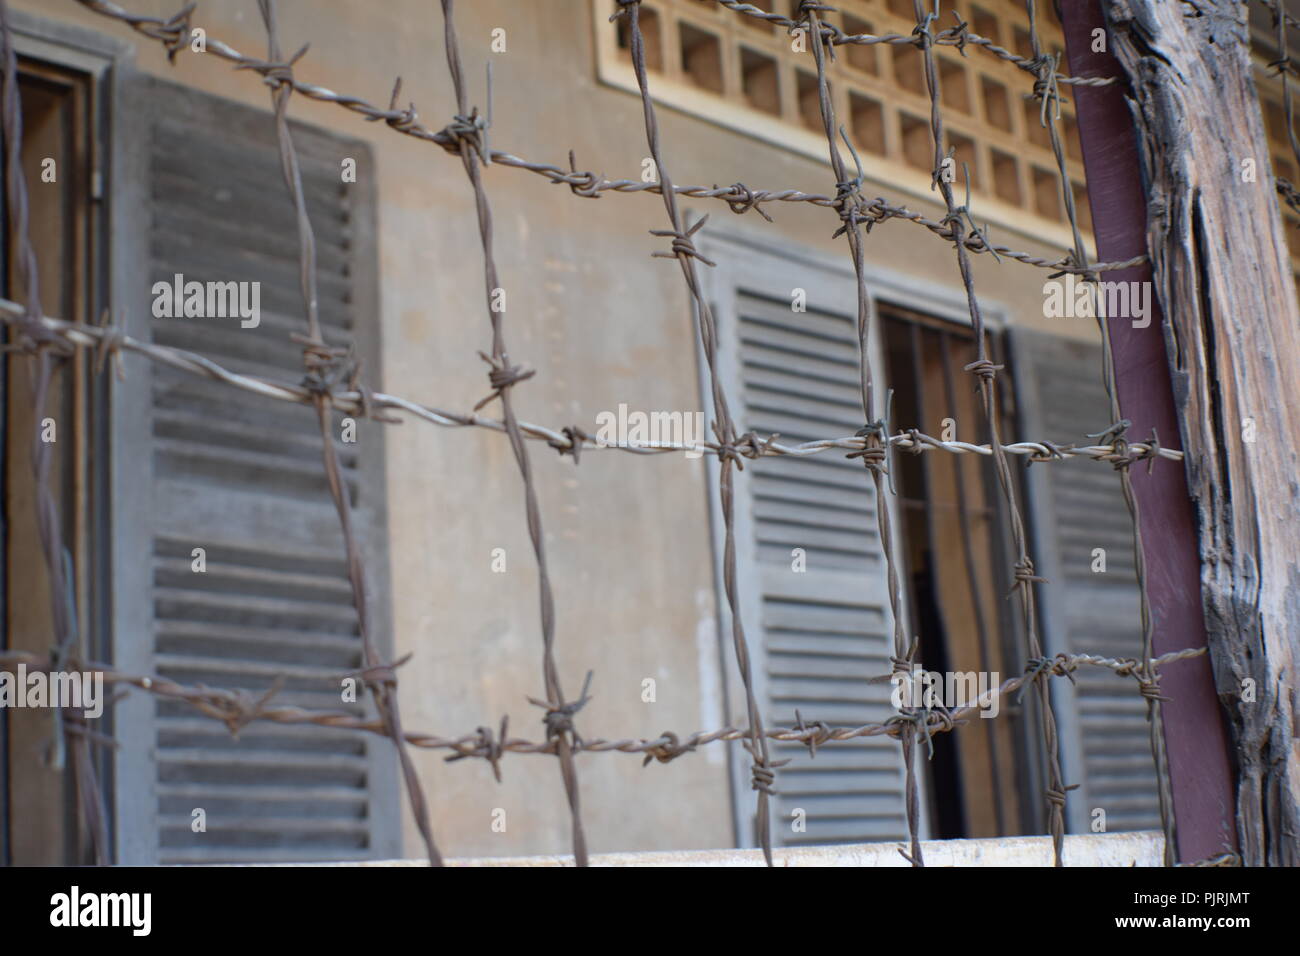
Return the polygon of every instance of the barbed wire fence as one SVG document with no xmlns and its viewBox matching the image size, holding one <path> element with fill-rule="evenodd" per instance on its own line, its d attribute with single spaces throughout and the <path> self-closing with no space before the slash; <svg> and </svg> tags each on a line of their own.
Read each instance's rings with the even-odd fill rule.
<svg viewBox="0 0 1300 956">
<path fill-rule="evenodd" d="M 275 0 L 257 0 L 268 40 L 266 59 L 247 56 L 205 31 L 202 48 L 192 47 L 194 3 L 169 18 L 140 16 L 106 0 L 72 0 L 163 45 L 171 59 L 192 48 L 259 75 L 270 89 L 282 169 L 297 218 L 306 334 L 293 337 L 303 347 L 304 379 L 296 383 L 236 373 L 197 353 L 133 339 L 107 320 L 96 326 L 44 315 L 37 292 L 38 265 L 27 232 L 27 191 L 20 163 L 22 123 L 8 5 L 0 0 L 4 64 L 3 115 L 8 206 L 17 244 L 16 271 L 25 302 L 0 301 L 0 320 L 11 328 L 11 346 L 33 362 L 35 421 L 43 416 L 54 364 L 81 349 L 93 350 L 98 371 L 111 361 L 121 377 L 125 352 L 267 398 L 313 406 L 320 424 L 325 474 L 340 520 L 365 663 L 360 675 L 375 697 L 376 717 L 274 705 L 279 680 L 261 694 L 180 684 L 160 676 L 124 673 L 105 663 L 88 661 L 75 617 L 56 500 L 49 482 L 49 447 L 35 440 L 33 451 L 39 531 L 50 584 L 55 653 L 0 652 L 0 667 L 52 672 L 66 667 L 101 672 L 107 685 L 184 703 L 235 732 L 255 720 L 350 729 L 388 737 L 397 748 L 407 795 L 431 864 L 441 863 L 427 802 L 407 748 L 449 750 L 446 760 L 486 759 L 500 780 L 500 762 L 506 753 L 549 754 L 557 759 L 568 800 L 575 862 L 588 863 L 575 756 L 618 751 L 665 763 L 717 741 L 740 741 L 751 757 L 759 840 L 767 864 L 772 865 L 770 805 L 779 766 L 768 749 L 771 741 L 802 743 L 814 754 L 823 744 L 875 736 L 895 737 L 902 749 L 908 846 L 898 850 L 913 866 L 922 866 L 916 746 L 955 728 L 1000 697 L 1032 687 L 1037 698 L 1047 785 L 1044 794 L 1055 865 L 1061 865 L 1068 786 L 1063 776 L 1048 680 L 1094 665 L 1133 679 L 1147 706 L 1167 864 L 1174 863 L 1175 832 L 1161 715 L 1160 668 L 1207 651 L 1196 647 L 1152 658 L 1152 624 L 1130 467 L 1138 462 L 1182 461 L 1182 452 L 1164 447 L 1158 435 L 1129 441 L 1115 394 L 1114 370 L 1104 317 L 1098 316 L 1112 422 L 1084 446 L 1045 440 L 1003 442 L 998 423 L 997 366 L 989 357 L 970 257 L 985 254 L 1091 280 L 1148 261 L 1090 262 L 1078 220 L 1058 124 L 1064 88 L 1115 81 L 1061 74 L 1057 55 L 1042 51 L 1035 0 L 1025 0 L 1032 56 L 1019 56 L 972 32 L 958 13 L 941 29 L 938 9 L 913 0 L 917 28 L 910 34 L 848 34 L 823 18 L 833 6 L 802 0 L 792 18 L 732 0 L 715 0 L 728 10 L 810 37 L 834 193 L 675 185 L 669 174 L 646 63 L 639 0 L 611 0 L 612 19 L 625 18 L 656 182 L 608 178 L 584 170 L 531 161 L 491 148 L 491 73 L 485 110 L 470 106 L 452 0 L 441 0 L 447 61 L 458 112 L 447 125 L 435 131 L 420 122 L 413 104 L 399 108 L 400 79 L 386 108 L 301 80 L 295 72 L 308 47 L 286 58 L 280 44 Z M 882 723 L 836 727 L 798 715 L 793 727 L 765 727 L 754 690 L 736 566 L 734 471 L 768 456 L 802 457 L 838 451 L 863 462 L 880 502 L 887 501 L 890 459 L 895 452 L 974 454 L 991 458 L 1008 515 L 1015 559 L 1012 568 L 1029 654 L 1024 671 L 962 707 L 909 706 Z M 508 735 L 508 721 L 454 737 L 403 729 L 397 702 L 398 666 L 379 657 L 365 598 L 367 577 L 330 432 L 330 415 L 337 411 L 385 423 L 407 417 L 445 427 L 485 428 L 506 434 L 522 481 L 526 522 L 538 569 L 544 700 L 529 700 L 544 710 L 545 736 L 538 742 Z M 644 738 L 609 739 L 578 734 L 574 720 L 589 698 L 590 671 L 577 698 L 566 696 L 554 656 L 557 622 L 529 444 L 538 441 L 575 460 L 587 449 L 653 454 L 692 449 L 717 456 L 724 541 L 722 564 L 735 659 L 744 686 L 748 726 Z M 670 240 L 670 251 L 653 255 L 676 260 L 693 303 L 714 406 L 713 439 L 696 443 L 609 443 L 575 425 L 555 428 L 518 420 L 511 391 L 536 373 L 509 358 L 502 314 L 491 307 L 499 284 L 492 239 L 492 210 L 481 167 L 494 164 L 529 171 L 586 199 L 613 193 L 651 192 L 662 197 L 669 226 L 651 234 Z M 491 393 L 469 413 L 447 411 L 365 388 L 354 355 L 324 343 L 317 313 L 315 243 L 287 115 L 293 94 L 338 106 L 459 156 L 472 191 L 483 250 L 491 351 L 484 354 Z M 737 429 L 716 365 L 717 331 L 698 268 L 712 265 L 694 246 L 707 217 L 688 224 L 677 203 L 680 197 L 721 201 L 738 216 L 782 202 L 803 202 L 835 211 L 857 275 L 859 365 L 864 426 L 855 435 L 791 444 Z M 892 219 L 917 224 L 951 245 L 966 296 L 978 357 L 969 366 L 983 405 L 989 441 L 981 444 L 936 439 L 913 427 L 895 430 L 879 409 L 867 341 L 874 319 L 864 277 L 865 233 Z M 1035 573 L 1009 455 L 1043 463 L 1081 456 L 1116 468 L 1133 524 L 1142 635 L 1140 657 L 1128 659 L 1073 653 L 1046 655 L 1037 631 L 1035 587 L 1046 582 Z M 945 142 L 935 47 L 980 50 L 1030 73 L 1055 158 L 1073 245 L 1067 257 L 1051 260 L 996 244 L 974 219 L 968 194 L 958 203 Z M 879 43 L 914 45 L 923 57 L 934 159 L 932 183 L 946 211 L 938 221 L 862 191 L 865 181 L 854 147 L 835 115 L 831 68 L 838 46 Z M 71 751 L 81 809 L 97 862 L 107 862 L 107 831 L 91 746 L 113 746 L 74 708 L 60 709 L 58 755 Z M 910 675 L 919 663 L 917 641 L 906 634 L 889 507 L 876 507 L 894 624 L 893 675 Z M 1285 27 L 1279 26 L 1281 73 L 1290 123 Z M 498 400 L 501 418 L 480 416 L 480 408 Z M 1230 852 L 1201 864 L 1238 863 Z M 851 171 L 839 146 L 841 138 L 857 170 Z"/>
</svg>

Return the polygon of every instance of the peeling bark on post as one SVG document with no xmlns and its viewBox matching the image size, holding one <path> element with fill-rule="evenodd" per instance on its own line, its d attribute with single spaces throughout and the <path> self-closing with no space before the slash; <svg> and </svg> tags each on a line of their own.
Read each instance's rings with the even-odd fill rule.
<svg viewBox="0 0 1300 956">
<path fill-rule="evenodd" d="M 1128 75 L 1148 186 L 1148 236 L 1157 294 L 1164 309 L 1166 346 L 1180 418 L 1188 486 L 1198 511 L 1203 605 L 1217 688 L 1229 716 L 1238 764 L 1237 821 L 1243 860 L 1248 865 L 1300 864 L 1300 750 L 1295 666 L 1300 662 L 1300 337 L 1300 316 L 1251 67 L 1243 5 L 1229 0 L 1104 0 L 1115 54 Z"/>
</svg>

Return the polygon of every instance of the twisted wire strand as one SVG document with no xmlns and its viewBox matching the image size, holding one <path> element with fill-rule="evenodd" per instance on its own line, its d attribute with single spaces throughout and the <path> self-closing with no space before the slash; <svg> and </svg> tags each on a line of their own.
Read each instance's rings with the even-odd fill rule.
<svg viewBox="0 0 1300 956">
<path fill-rule="evenodd" d="M 292 89 L 286 81 L 292 74 L 292 65 L 305 51 L 305 47 L 285 64 L 277 37 L 276 0 L 257 0 L 268 40 L 268 59 L 273 68 L 264 74 L 271 93 L 283 177 L 295 210 L 299 243 L 299 277 L 308 328 L 307 336 L 296 339 L 304 345 L 303 358 L 308 386 L 320 433 L 325 477 L 340 523 L 352 597 L 360 633 L 368 685 L 383 724 L 396 749 L 407 795 L 431 865 L 441 866 L 443 861 L 434 836 L 427 799 L 403 737 L 395 669 L 381 662 L 368 599 L 368 572 L 353 524 L 351 507 L 341 466 L 332 437 L 330 390 L 322 385 L 328 366 L 343 357 L 325 345 L 319 319 L 315 237 L 307 209 L 298 158 L 289 127 L 287 111 Z"/>
<path fill-rule="evenodd" d="M 398 109 L 397 97 L 402 81 L 396 82 L 390 107 L 383 108 L 354 95 L 345 94 L 287 75 L 280 79 L 297 94 L 316 101 L 338 105 L 372 122 L 382 122 L 397 133 L 435 144 L 454 156 L 460 154 L 456 132 L 448 127 L 434 130 L 419 121 L 414 105 Z M 946 241 L 960 241 L 973 253 L 989 253 L 1055 272 L 1083 274 L 1069 258 L 1046 258 L 991 242 L 984 236 L 959 236 L 942 220 L 936 221 L 882 197 L 865 200 L 862 214 L 880 221 L 894 219 L 918 224 Z M 646 192 L 661 194 L 666 184 L 625 179 L 612 180 L 594 173 L 521 158 L 504 151 L 484 149 L 484 157 L 493 164 L 524 170 L 544 177 L 552 183 L 569 186 L 576 196 L 595 197 L 606 191 L 622 193 Z M 164 46 L 173 60 L 178 53 L 193 49 L 186 45 L 192 29 L 190 20 L 196 4 L 191 4 L 167 19 L 132 14 L 110 0 L 74 0 L 91 11 L 120 22 Z M 721 201 L 738 214 L 755 208 L 766 217 L 763 207 L 771 202 L 804 202 L 827 207 L 837 206 L 838 198 L 794 190 L 755 190 L 738 183 L 728 186 L 667 186 L 676 195 Z M 210 54 L 243 69 L 264 75 L 275 70 L 276 65 L 245 54 L 207 32 L 201 54 Z M 1091 274 L 1123 269 L 1149 261 L 1145 255 L 1127 261 L 1093 264 Z"/>
<path fill-rule="evenodd" d="M 1103 86 L 1116 79 L 1067 77 L 1040 51 L 1033 0 L 1026 0 L 1033 57 L 1020 57 L 969 31 L 965 23 L 936 32 L 921 0 L 914 0 L 917 28 L 910 34 L 848 34 L 818 17 L 830 7 L 802 0 L 797 20 L 766 12 L 751 4 L 717 0 L 730 11 L 813 34 L 821 108 L 837 184 L 836 195 L 730 187 L 675 186 L 663 166 L 638 17 L 640 0 L 617 0 L 619 13 L 628 17 L 647 133 L 660 181 L 613 180 L 575 169 L 528 161 L 488 147 L 489 120 L 468 109 L 450 0 L 442 0 L 449 70 L 456 90 L 458 116 L 440 131 L 420 124 L 414 106 L 398 109 L 398 82 L 389 109 L 297 79 L 293 67 L 306 48 L 285 62 L 276 39 L 273 0 L 259 0 L 268 34 L 268 59 L 251 58 L 210 36 L 202 50 L 260 75 L 271 89 L 284 172 L 300 223 L 301 277 L 309 331 L 304 344 L 309 373 L 327 359 L 315 310 L 314 243 L 285 114 L 291 93 L 334 104 L 461 157 L 476 198 L 489 296 L 497 285 L 491 238 L 491 215 L 478 163 L 528 170 L 585 198 L 611 191 L 660 194 L 669 216 L 672 251 L 691 295 L 712 377 L 716 442 L 608 443 L 574 428 L 556 430 L 515 419 L 510 388 L 532 374 L 509 364 L 499 314 L 489 307 L 493 338 L 490 399 L 502 402 L 502 419 L 448 412 L 362 388 L 323 388 L 239 375 L 196 353 L 139 342 L 108 325 L 97 327 L 43 316 L 34 293 L 35 260 L 19 249 L 29 288 L 26 306 L 0 301 L 0 318 L 18 334 L 35 335 L 39 388 L 48 389 L 50 353 L 57 346 L 89 347 L 117 361 L 122 350 L 265 397 L 315 406 L 322 432 L 326 473 L 343 528 L 368 671 L 392 673 L 373 651 L 364 601 L 364 573 L 353 537 L 329 429 L 330 410 L 367 415 L 373 408 L 392 410 L 444 427 L 484 427 L 507 434 L 524 482 L 527 518 L 540 573 L 548 737 L 537 744 L 484 730 L 454 739 L 404 732 L 387 677 L 376 694 L 379 719 L 277 706 L 243 692 L 188 688 L 161 678 L 114 674 L 114 681 L 186 702 L 233 727 L 255 720 L 317 724 L 380 733 L 393 739 L 403 760 L 410 797 L 431 857 L 438 860 L 424 805 L 403 745 L 452 750 L 451 760 L 478 755 L 495 763 L 505 751 L 558 755 L 571 808 L 576 861 L 587 862 L 573 759 L 576 752 L 632 751 L 664 762 L 716 740 L 743 740 L 753 756 L 760 838 L 769 865 L 772 857 L 768 801 L 774 776 L 768 741 L 818 743 L 881 735 L 896 737 L 903 745 L 913 864 L 920 865 L 914 749 L 919 736 L 948 731 L 980 709 L 977 703 L 942 714 L 929 712 L 855 728 L 805 727 L 764 729 L 753 691 L 735 581 L 732 467 L 745 458 L 812 455 L 842 448 L 865 460 L 882 501 L 882 458 L 893 448 L 991 456 L 1008 505 L 1017 557 L 1015 572 L 1031 657 L 1026 673 L 1001 684 L 996 695 L 1033 685 L 1037 689 L 1049 766 L 1049 826 L 1060 865 L 1065 793 L 1047 679 L 1093 664 L 1136 679 L 1149 708 L 1168 853 L 1173 841 L 1167 778 L 1161 764 L 1157 672 L 1160 665 L 1206 652 L 1204 647 L 1151 658 L 1151 624 L 1128 465 L 1142 458 L 1181 461 L 1183 456 L 1156 441 L 1128 442 L 1119 431 L 1109 443 L 1061 446 L 1048 441 L 1003 443 L 999 438 L 994 384 L 997 370 L 986 354 L 982 320 L 971 277 L 969 254 L 991 253 L 1034 266 L 1088 277 L 1148 262 L 1146 255 L 1121 262 L 1087 264 L 1057 127 L 1058 85 Z M 862 293 L 862 226 L 892 219 L 914 222 L 954 245 L 980 354 L 970 371 L 977 377 L 990 430 L 988 444 L 941 441 L 912 429 L 893 435 L 873 426 L 854 436 L 785 445 L 752 435 L 738 437 L 715 369 L 716 329 L 699 281 L 692 237 L 704 221 L 687 227 L 676 207 L 678 196 L 722 201 L 738 214 L 774 202 L 805 202 L 837 210 L 843 223 Z M 640 455 L 694 450 L 719 456 L 726 543 L 724 575 L 733 624 L 733 645 L 745 684 L 749 726 L 679 737 L 669 732 L 651 740 L 581 740 L 572 730 L 571 717 L 587 698 L 565 700 L 553 659 L 554 611 L 526 443 L 531 438 L 577 457 L 578 449 L 617 449 Z M 1064 654 L 1044 659 L 1035 626 L 1032 567 L 1007 455 L 1024 454 L 1032 462 L 1085 457 L 1117 466 L 1133 517 L 1144 634 L 1140 661 Z M 1070 256 L 1053 261 L 991 243 L 939 173 L 944 138 L 933 47 L 973 45 L 1034 75 L 1059 171 L 1075 247 Z M 867 200 L 849 175 L 835 140 L 836 123 L 825 59 L 838 45 L 875 43 L 914 44 L 923 55 L 935 149 L 935 179 L 947 212 L 937 221 L 880 198 Z M 192 4 L 170 18 L 138 16 L 107 0 L 76 1 L 163 44 L 171 58 L 190 47 Z M 6 59 L 4 121 L 9 151 L 9 196 L 26 197 L 13 154 L 21 126 L 12 101 L 16 89 L 6 7 L 1 0 Z M 915 655 L 902 630 L 888 517 L 880 529 L 889 568 L 896 666 Z M 868 423 L 875 421 L 871 372 L 864 351 L 870 312 L 860 293 L 859 321 L 863 407 Z M 62 581 L 62 564 L 48 544 L 57 538 L 57 510 L 40 480 L 42 508 L 55 518 L 41 528 L 51 582 Z M 88 755 L 95 735 L 74 729 L 78 782 L 97 792 Z M 55 598 L 55 630 L 65 651 L 74 629 Z M 31 655 L 0 654 L 0 665 L 43 664 Z M 1103 357 L 1107 387 L 1114 405 L 1113 369 L 1108 351 Z M 1288 126 L 1292 105 L 1282 69 Z M 81 660 L 71 651 L 60 663 Z"/>
<path fill-rule="evenodd" d="M 47 316 L 38 319 L 53 335 L 70 346 L 111 354 L 129 352 L 169 367 L 263 397 L 296 404 L 312 405 L 316 399 L 311 389 L 298 383 L 238 373 L 196 352 L 139 341 L 111 325 L 90 325 Z M 363 416 L 385 411 L 405 413 L 413 419 L 448 428 L 477 427 L 505 433 L 504 421 L 474 413 L 447 411 L 387 393 L 340 386 L 326 396 L 333 408 L 346 414 Z M 674 441 L 646 442 L 606 441 L 582 431 L 580 436 L 565 430 L 519 420 L 519 430 L 526 439 L 544 442 L 562 451 L 617 451 L 641 456 L 687 452 L 717 455 L 723 448 L 718 442 L 707 440 L 694 443 Z M 1004 443 L 1006 452 L 1027 457 L 1034 463 L 1080 458 L 1111 463 L 1122 450 L 1118 443 L 1066 444 L 1042 440 Z M 858 435 L 821 439 L 786 445 L 771 436 L 735 450 L 745 458 L 805 457 L 837 450 L 862 451 L 868 440 Z M 989 445 L 936 438 L 911 428 L 887 437 L 890 444 L 904 450 L 940 451 L 991 456 Z M 1126 446 L 1133 459 L 1154 458 L 1180 462 L 1184 453 L 1153 442 L 1135 441 Z M 0 298 L 0 324 L 18 326 L 23 320 L 23 306 Z"/>
<path fill-rule="evenodd" d="M 493 369 L 489 377 L 502 409 L 502 425 L 506 433 L 523 483 L 527 527 L 537 567 L 543 652 L 542 668 L 547 700 L 532 702 L 545 709 L 548 738 L 554 741 L 570 812 L 571 834 L 576 866 L 585 867 L 589 862 L 574 751 L 580 740 L 571 722 L 574 715 L 587 701 L 590 672 L 580 697 L 570 701 L 564 694 L 554 651 L 556 616 L 540 509 L 528 449 L 513 409 L 512 386 L 532 374 L 511 366 L 505 342 L 502 311 L 493 308 L 493 297 L 500 286 L 494 254 L 492 213 L 478 161 L 487 159 L 486 136 L 490 123 L 491 101 L 491 76 L 488 72 L 488 114 L 483 118 L 469 107 L 454 16 L 454 0 L 442 0 L 446 57 L 457 103 L 457 145 L 474 197 L 484 261 L 485 300 L 492 332 L 492 354 L 486 358 Z"/>
<path fill-rule="evenodd" d="M 390 736 L 383 720 L 341 711 L 317 710 L 271 703 L 272 694 L 183 684 L 162 676 L 126 673 L 102 662 L 86 661 L 80 665 L 86 673 L 102 675 L 105 687 L 127 687 L 190 706 L 201 716 L 223 723 L 234 733 L 256 722 L 304 724 Z M 1081 654 L 1061 654 L 1045 661 L 1031 661 L 1022 674 L 1009 678 L 962 706 L 951 710 L 949 722 L 934 721 L 932 732 L 949 732 L 1005 698 L 1010 697 L 1041 675 L 1067 678 L 1081 666 L 1095 666 L 1141 681 L 1142 661 Z M 487 733 L 481 727 L 472 732 L 453 737 L 418 731 L 403 731 L 405 743 L 421 749 L 454 751 L 452 757 L 496 759 L 507 753 L 556 755 L 557 741 L 553 738 L 538 741 Z M 666 732 L 655 738 L 585 738 L 575 743 L 574 752 L 652 755 L 674 750 L 684 753 L 711 743 L 748 740 L 752 729 L 729 726 L 714 730 L 680 735 Z M 831 726 L 820 722 L 810 725 L 766 728 L 762 733 L 771 742 L 821 745 L 878 736 L 898 737 L 904 729 L 893 720 L 852 726 Z M 57 669 L 47 655 L 16 651 L 0 652 L 0 671 L 54 673 Z M 1172 663 L 1208 653 L 1202 646 L 1168 653 L 1149 661 L 1150 668 L 1157 671 Z M 115 745 L 108 739 L 94 741 L 106 746 Z M 284 682 L 282 677 L 271 683 L 271 689 Z"/>
</svg>

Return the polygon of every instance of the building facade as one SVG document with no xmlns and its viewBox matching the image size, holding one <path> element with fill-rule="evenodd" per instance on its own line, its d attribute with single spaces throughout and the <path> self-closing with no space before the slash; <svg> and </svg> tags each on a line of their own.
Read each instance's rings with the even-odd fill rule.
<svg viewBox="0 0 1300 956">
<path fill-rule="evenodd" d="M 311 413 L 126 355 L 120 382 L 83 355 L 60 372 L 58 478 L 86 653 L 128 671 L 259 694 L 283 677 L 277 700 L 308 708 L 369 710 L 340 700 L 339 679 L 361 666 L 355 612 Z M 30 183 L 46 313 L 95 322 L 104 310 L 133 337 L 200 352 L 241 373 L 298 381 L 302 319 L 294 214 L 282 181 L 267 86 L 215 56 L 165 48 L 73 0 L 15 0 Z M 896 457 L 892 500 L 876 503 L 860 463 L 838 454 L 756 461 L 739 476 L 737 541 L 742 611 L 766 722 L 872 723 L 889 717 L 890 608 L 874 508 L 894 508 L 908 624 L 931 670 L 1016 675 L 1028 656 L 1011 607 L 1006 516 L 985 458 L 937 454 Z M 403 721 L 409 729 L 456 737 L 509 716 L 511 736 L 543 737 L 537 587 L 518 473 L 500 432 L 363 421 L 338 447 L 365 544 L 378 632 L 399 668 Z M 592 698 L 576 718 L 584 738 L 644 738 L 745 724 L 721 587 L 715 459 L 593 451 L 576 460 L 531 443 L 558 615 L 556 656 L 568 688 L 593 671 Z M 321 317 L 330 341 L 354 346 L 370 388 L 462 414 L 486 395 L 489 336 L 473 198 L 457 157 L 333 104 L 292 97 L 290 107 L 318 249 Z M 650 258 L 665 247 L 662 201 L 637 189 L 585 197 L 507 162 L 482 171 L 492 202 L 511 359 L 537 372 L 514 390 L 520 418 L 559 430 L 626 411 L 687 417 L 711 412 L 691 306 L 674 264 Z M 99 755 L 115 860 L 123 863 L 350 859 L 420 854 L 390 743 L 381 737 L 284 724 L 250 724 L 237 735 L 179 705 L 134 692 L 115 705 L 105 726 L 118 746 Z M 803 201 L 766 204 L 771 221 L 700 196 L 683 198 L 689 221 L 711 214 L 697 240 L 719 326 L 722 372 L 740 428 L 794 443 L 858 431 L 855 280 L 834 210 Z M 665 159 L 676 182 L 834 195 L 811 52 L 787 31 L 702 0 L 644 0 L 641 9 Z M 492 66 L 491 147 L 526 159 L 641 182 L 649 159 L 625 32 L 607 0 L 485 0 L 457 10 L 470 87 L 483 106 Z M 915 222 L 885 221 L 865 237 L 880 399 L 892 391 L 892 426 L 983 443 L 987 428 L 965 372 L 974 344 L 952 246 Z M 1130 524 L 1111 468 L 1081 459 L 1016 469 L 1041 586 L 1041 627 L 1048 649 L 1133 657 L 1141 650 Z M 981 50 L 940 49 L 939 70 L 956 178 L 994 241 L 1048 260 L 1070 247 L 1061 188 L 1029 72 Z M 977 254 L 973 274 L 1004 380 L 1003 434 L 1070 444 L 1110 426 L 1095 320 L 1047 309 L 1049 271 Z M 666 765 L 612 752 L 576 758 L 593 852 L 754 845 L 752 794 L 739 745 L 711 744 Z M 304 80 L 383 104 L 400 73 L 402 98 L 434 129 L 456 114 L 436 4 L 280 3 L 282 45 L 312 44 L 294 71 Z M 925 769 L 924 832 L 942 838 L 1042 832 L 1043 769 L 1032 709 L 1006 700 L 1004 714 L 939 739 Z M 448 857 L 566 852 L 569 811 L 554 758 L 508 755 L 498 784 L 488 763 L 415 750 L 437 837 Z M 914 46 L 842 46 L 832 67 L 837 110 L 863 167 L 863 188 L 938 221 L 944 212 L 932 189 L 929 102 Z M 1143 701 L 1112 674 L 1053 684 L 1074 832 L 1087 832 L 1101 807 L 1112 830 L 1158 825 Z M 871 738 L 818 750 L 778 744 L 777 844 L 900 839 L 906 831 L 897 743 Z M 5 855 L 10 862 L 58 862 L 85 853 L 72 815 L 73 787 L 49 755 L 53 715 L 6 713 Z M 6 647 L 48 650 L 48 585 L 35 561 L 25 368 L 10 358 L 6 377 Z M 258 321 L 157 315 L 156 283 L 258 282 Z M 241 52 L 263 57 L 267 46 L 255 4 L 201 6 L 193 23 Z M 999 46 L 1030 56 L 1022 3 L 944 3 Z M 911 0 L 845 0 L 829 18 L 847 32 L 911 33 Z M 1089 229 L 1081 148 L 1067 94 L 1063 115 L 1070 186 Z M 1045 48 L 1061 50 L 1060 27 L 1049 8 L 1038 17 Z M 65 171 L 54 183 L 38 184 L 42 159 Z M 168 16 L 163 4 L 139 1 L 132 12 Z"/>
</svg>

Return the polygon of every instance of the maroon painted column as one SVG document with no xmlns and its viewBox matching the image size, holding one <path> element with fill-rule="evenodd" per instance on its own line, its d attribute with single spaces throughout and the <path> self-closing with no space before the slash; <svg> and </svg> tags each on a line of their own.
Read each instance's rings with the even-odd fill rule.
<svg viewBox="0 0 1300 956">
<path fill-rule="evenodd" d="M 1162 669 L 1163 719 L 1177 832 L 1177 860 L 1191 863 L 1237 848 L 1235 817 L 1235 778 L 1228 737 L 1207 655 L 1175 662 Z M 1200 564 L 1193 511 L 1182 466 L 1162 459 L 1148 473 L 1145 464 L 1131 468 L 1132 485 L 1139 507 L 1155 655 L 1206 644 L 1200 581 Z M 1147 252 L 1145 196 L 1137 142 L 1122 82 L 1100 87 L 1062 86 L 1062 91 L 1075 102 L 1098 256 L 1105 261 L 1122 261 Z M 1121 414 L 1133 423 L 1127 435 L 1133 441 L 1157 433 L 1165 445 L 1182 447 L 1163 332 L 1163 313 L 1151 292 L 1150 325 L 1137 329 L 1128 317 L 1112 318 L 1108 324 Z M 1100 0 L 1068 0 L 1061 4 L 1069 74 L 1082 77 L 1120 76 L 1122 69 L 1110 52 L 1093 53 L 1093 30 L 1105 27 Z M 1151 283 L 1150 265 L 1102 275 L 1105 280 Z"/>
</svg>

